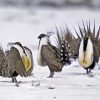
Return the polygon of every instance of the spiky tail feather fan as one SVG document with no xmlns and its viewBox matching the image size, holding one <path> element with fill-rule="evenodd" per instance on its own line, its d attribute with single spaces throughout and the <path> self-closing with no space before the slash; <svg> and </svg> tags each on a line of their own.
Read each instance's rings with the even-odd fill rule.
<svg viewBox="0 0 100 100">
<path fill-rule="evenodd" d="M 80 28 L 80 25 L 79 28 L 81 35 L 81 40 L 84 36 L 89 35 L 93 44 L 94 52 L 94 58 L 97 63 L 98 63 L 100 55 L 100 40 L 99 42 L 100 38 L 99 36 L 100 32 L 100 25 L 96 34 L 95 29 L 95 21 L 94 23 L 93 30 L 91 30 L 91 26 L 89 21 L 89 23 L 86 22 L 86 28 L 84 23 L 83 21 L 83 28 Z"/>
<path fill-rule="evenodd" d="M 100 40 L 99 36 L 100 32 L 100 26 L 97 32 L 97 33 L 96 35 L 95 28 L 95 21 L 94 24 L 93 30 L 91 30 L 90 23 L 91 22 L 87 23 L 87 21 L 85 26 L 85 24 L 82 20 L 83 25 L 82 29 L 78 24 L 79 29 L 79 33 L 74 29 L 77 36 L 77 38 L 75 37 L 74 36 L 69 30 L 66 26 L 66 29 L 62 31 L 61 30 L 61 35 L 60 33 L 57 28 L 57 39 L 58 37 L 57 46 L 59 51 L 60 57 L 62 63 L 65 64 L 67 63 L 65 59 L 67 59 L 68 56 L 68 61 L 69 59 L 70 58 L 78 58 L 79 48 L 81 41 L 84 37 L 86 35 L 90 35 L 91 40 L 93 44 L 94 52 L 94 58 L 97 63 L 99 61 L 100 53 Z M 69 44 L 69 48 L 68 46 Z M 66 54 L 67 56 L 65 56 Z"/>
<path fill-rule="evenodd" d="M 57 28 L 57 46 L 59 53 L 61 61 L 61 63 L 64 64 L 62 65 L 71 64 L 70 56 L 71 56 L 70 44 L 68 44 L 68 40 L 67 42 L 64 36 L 66 34 L 61 34 L 60 36 L 60 33 Z"/>
<path fill-rule="evenodd" d="M 1 46 L 0 48 L 0 76 L 4 76 L 5 78 L 6 74 L 6 70 L 5 70 L 7 67 L 7 62 L 4 51 L 3 50 Z"/>
</svg>

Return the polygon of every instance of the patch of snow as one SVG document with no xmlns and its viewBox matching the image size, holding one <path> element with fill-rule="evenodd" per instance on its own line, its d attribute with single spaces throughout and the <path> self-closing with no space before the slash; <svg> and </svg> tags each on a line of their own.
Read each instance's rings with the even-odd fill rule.
<svg viewBox="0 0 100 100">
<path fill-rule="evenodd" d="M 78 31 L 78 27 L 77 23 L 79 23 L 81 27 L 82 25 L 82 19 L 85 23 L 85 21 L 90 21 L 93 27 L 93 25 L 94 19 L 96 23 L 96 30 L 100 23 L 100 15 L 99 10 L 96 11 L 83 8 L 84 9 L 46 9 L 36 8 L 27 10 L 15 8 L 0 8 L 0 42 L 5 50 L 7 47 L 7 43 L 10 42 L 14 42 L 19 41 L 24 45 L 28 46 L 32 51 L 34 60 L 34 63 L 33 76 L 25 78 L 23 78 L 19 76 L 17 77 L 18 81 L 21 81 L 19 87 L 16 87 L 14 83 L 11 83 L 11 79 L 10 78 L 6 78 L 0 77 L 0 100 L 12 100 L 10 99 L 17 100 L 40 100 L 38 99 L 45 100 L 67 100 L 65 99 L 72 100 L 99 100 L 100 98 L 100 70 L 98 70 L 98 64 L 96 67 L 93 71 L 94 75 L 95 76 L 91 78 L 86 75 L 84 69 L 80 67 L 77 60 L 73 62 L 70 66 L 64 66 L 63 71 L 60 73 L 55 73 L 54 78 L 47 78 L 49 74 L 49 70 L 47 66 L 46 67 L 42 67 L 38 66 L 36 61 L 38 40 L 37 38 L 39 34 L 48 32 L 52 31 L 56 31 L 56 26 L 59 28 L 64 27 L 67 25 L 72 32 L 75 33 L 73 27 L 75 27 Z M 55 41 L 55 36 L 53 39 L 53 34 L 51 40 Z"/>
</svg>

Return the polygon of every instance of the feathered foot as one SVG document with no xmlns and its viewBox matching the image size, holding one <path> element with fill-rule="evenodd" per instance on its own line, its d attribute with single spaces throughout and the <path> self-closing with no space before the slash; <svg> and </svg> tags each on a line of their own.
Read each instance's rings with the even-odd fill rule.
<svg viewBox="0 0 100 100">
<path fill-rule="evenodd" d="M 54 76 L 54 72 L 50 72 L 49 78 L 52 78 Z"/>
<path fill-rule="evenodd" d="M 12 82 L 16 84 L 17 87 L 19 87 L 19 83 L 16 78 L 17 77 L 12 77 Z"/>
<path fill-rule="evenodd" d="M 54 72 L 52 71 L 50 71 L 50 74 L 48 78 L 52 78 L 54 76 Z"/>
<path fill-rule="evenodd" d="M 87 69 L 86 73 L 89 77 L 93 77 L 94 76 L 92 72 L 91 73 L 91 69 Z"/>
</svg>

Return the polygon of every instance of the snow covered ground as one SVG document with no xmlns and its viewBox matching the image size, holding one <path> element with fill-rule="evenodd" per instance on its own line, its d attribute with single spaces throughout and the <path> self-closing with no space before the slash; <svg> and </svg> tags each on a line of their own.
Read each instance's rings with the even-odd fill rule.
<svg viewBox="0 0 100 100">
<path fill-rule="evenodd" d="M 72 10 L 71 8 L 67 9 L 57 9 L 37 8 L 29 9 L 9 8 L 0 8 L 0 41 L 5 51 L 7 48 L 7 43 L 10 42 L 20 41 L 22 44 L 27 46 L 32 50 L 34 59 L 34 65 L 33 76 L 27 78 L 23 78 L 19 76 L 17 77 L 18 81 L 22 81 L 19 87 L 16 87 L 14 83 L 11 83 L 11 79 L 9 78 L 4 78 L 0 77 L 0 100 L 51 100 L 100 100 L 100 70 L 98 70 L 99 65 L 97 65 L 93 72 L 95 76 L 91 78 L 86 75 L 85 74 L 85 70 L 83 69 L 79 66 L 77 61 L 73 62 L 70 66 L 66 66 L 64 67 L 62 72 L 60 73 L 56 73 L 53 79 L 48 78 L 49 72 L 48 67 L 42 67 L 38 66 L 36 62 L 37 50 L 38 40 L 37 38 L 40 33 L 45 33 L 51 31 L 55 31 L 55 26 L 58 26 L 58 28 L 62 27 L 62 29 L 66 25 L 70 28 L 72 32 L 74 32 L 73 27 L 78 28 L 77 25 L 78 22 L 81 26 L 82 24 L 82 20 L 85 21 L 89 21 L 90 19 L 92 26 L 95 19 L 96 24 L 96 28 L 98 28 L 100 21 L 100 11 L 98 10 L 91 10 L 83 8 L 79 9 L 73 8 Z"/>
</svg>

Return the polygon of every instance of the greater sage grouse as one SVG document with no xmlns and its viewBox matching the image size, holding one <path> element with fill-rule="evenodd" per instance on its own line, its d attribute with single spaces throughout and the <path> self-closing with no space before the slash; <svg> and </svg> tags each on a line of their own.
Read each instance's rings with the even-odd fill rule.
<svg viewBox="0 0 100 100">
<path fill-rule="evenodd" d="M 0 59 L 1 57 L 0 64 L 1 62 L 3 63 L 0 69 L 0 73 L 1 71 L 0 75 L 6 77 L 11 77 L 13 82 L 16 82 L 16 85 L 18 85 L 18 83 L 16 79 L 17 76 L 19 75 L 23 77 L 25 77 L 30 76 L 33 69 L 33 59 L 31 50 L 29 48 L 22 46 L 23 45 L 19 42 L 14 42 L 16 43 L 11 43 L 7 44 L 10 45 L 10 50 L 7 50 L 5 53 L 5 55 L 2 49 L 0 48 L 1 50 L 0 55 Z"/>
<path fill-rule="evenodd" d="M 72 36 L 72 40 L 69 40 L 69 38 L 67 34 L 63 36 L 65 37 L 67 36 L 68 38 L 68 39 L 66 38 L 65 41 L 69 41 L 68 42 L 70 45 L 70 50 L 71 58 L 78 58 L 79 64 L 85 69 L 86 69 L 87 74 L 92 75 L 91 72 L 92 69 L 94 69 L 96 63 L 98 63 L 100 55 L 100 43 L 99 45 L 100 41 L 99 35 L 100 33 L 100 26 L 96 34 L 95 29 L 95 24 L 94 22 L 94 27 L 92 31 L 90 27 L 90 23 L 88 24 L 86 24 L 86 28 L 84 23 L 83 22 L 83 27 L 82 29 L 79 25 L 79 33 L 75 30 L 77 37 L 77 38 L 73 36 L 73 33 Z"/>
<path fill-rule="evenodd" d="M 38 64 L 41 66 L 48 66 L 50 71 L 50 73 L 49 77 L 53 77 L 54 73 L 54 72 L 58 72 L 62 71 L 63 65 L 64 65 L 61 61 L 61 60 L 58 48 L 54 46 L 50 43 L 49 38 L 50 35 L 46 34 L 48 35 L 44 34 L 40 34 L 38 37 L 39 41 L 38 52 L 38 57 L 37 61 L 38 59 Z"/>
</svg>

